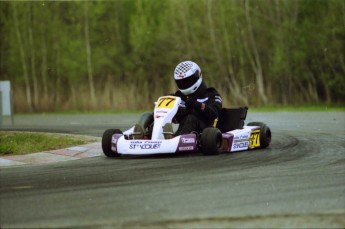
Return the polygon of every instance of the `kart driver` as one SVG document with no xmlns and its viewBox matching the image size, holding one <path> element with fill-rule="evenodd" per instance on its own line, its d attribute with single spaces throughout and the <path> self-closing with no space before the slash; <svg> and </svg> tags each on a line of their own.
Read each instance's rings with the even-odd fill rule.
<svg viewBox="0 0 345 229">
<path fill-rule="evenodd" d="M 195 62 L 189 61 L 183 61 L 176 66 L 174 73 L 174 78 L 179 90 L 173 95 L 180 97 L 185 102 L 186 110 L 180 109 L 176 116 L 176 121 L 180 124 L 178 129 L 174 135 L 178 135 L 187 134 L 193 132 L 201 133 L 204 129 L 213 125 L 215 120 L 219 117 L 222 107 L 222 100 L 220 95 L 215 88 L 206 86 L 205 82 L 203 81 L 200 67 Z M 172 132 L 172 127 L 168 125 L 163 128 L 163 132 Z"/>
<path fill-rule="evenodd" d="M 189 61 L 183 61 L 176 66 L 174 73 L 174 78 L 179 90 L 173 95 L 181 98 L 186 107 L 185 109 L 179 109 L 179 110 L 175 117 L 175 121 L 180 124 L 178 129 L 174 135 L 172 123 L 167 123 L 163 128 L 163 132 L 165 139 L 170 139 L 175 135 L 176 136 L 193 132 L 201 133 L 204 129 L 213 125 L 215 120 L 219 117 L 222 107 L 222 101 L 221 97 L 215 88 L 207 87 L 203 81 L 200 67 L 195 62 Z M 143 139 L 144 135 L 144 131 L 143 127 L 136 123 L 133 135 L 134 139 Z"/>
</svg>

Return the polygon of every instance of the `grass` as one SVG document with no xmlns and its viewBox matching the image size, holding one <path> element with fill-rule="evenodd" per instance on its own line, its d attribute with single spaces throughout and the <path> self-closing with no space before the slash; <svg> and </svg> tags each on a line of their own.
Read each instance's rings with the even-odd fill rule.
<svg viewBox="0 0 345 229">
<path fill-rule="evenodd" d="M 38 112 L 18 112 L 14 114 L 17 115 L 15 114 L 23 115 L 40 114 L 44 114 L 51 115 L 49 114 L 58 115 L 77 115 L 82 114 L 91 115 L 96 114 L 94 115 L 103 114 L 140 114 L 145 112 L 150 111 L 150 109 L 115 109 L 117 110 L 111 109 L 105 109 L 103 110 L 78 110 L 58 111 Z M 153 112 L 153 105 L 151 109 Z"/>
<path fill-rule="evenodd" d="M 31 153 L 51 150 L 65 148 L 73 146 L 85 144 L 98 141 L 98 138 L 94 137 L 84 136 L 80 136 L 63 134 L 47 133 L 25 132 L 0 131 L 0 155 L 19 155 Z"/>
</svg>

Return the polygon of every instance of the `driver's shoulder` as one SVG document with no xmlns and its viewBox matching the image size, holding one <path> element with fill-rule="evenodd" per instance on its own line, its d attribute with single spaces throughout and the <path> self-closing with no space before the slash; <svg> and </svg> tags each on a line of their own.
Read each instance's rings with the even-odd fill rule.
<svg viewBox="0 0 345 229">
<path fill-rule="evenodd" d="M 213 87 L 209 87 L 208 89 L 207 87 L 206 93 L 210 96 L 217 96 L 221 97 L 218 91 Z"/>
</svg>

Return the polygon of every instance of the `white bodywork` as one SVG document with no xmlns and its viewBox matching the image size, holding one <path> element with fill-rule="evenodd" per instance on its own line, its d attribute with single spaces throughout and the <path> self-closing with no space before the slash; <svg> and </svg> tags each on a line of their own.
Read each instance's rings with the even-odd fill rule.
<svg viewBox="0 0 345 229">
<path fill-rule="evenodd" d="M 117 146 L 117 152 L 121 154 L 139 155 L 152 154 L 158 154 L 175 153 L 177 149 L 180 140 L 180 136 L 176 137 L 172 139 L 166 140 L 126 140 L 124 136 L 121 136 L 117 141 L 116 148 Z M 112 141 L 116 141 L 113 137 Z M 113 151 L 116 150 L 112 148 Z"/>
<path fill-rule="evenodd" d="M 168 123 L 172 123 L 172 121 L 178 110 L 181 102 L 181 98 L 180 97 L 168 96 L 162 96 L 164 97 L 160 97 L 156 103 L 154 111 L 154 125 L 151 139 L 153 140 L 164 139 L 163 132 L 163 126 Z"/>
<path fill-rule="evenodd" d="M 260 146 L 260 139 L 259 134 L 260 136 L 259 128 L 261 127 L 255 126 L 245 126 L 241 129 L 233 130 L 223 134 L 223 136 L 227 134 L 229 134 L 233 135 L 231 147 L 227 150 L 231 152 L 240 151 L 251 149 Z"/>
<path fill-rule="evenodd" d="M 181 105 L 181 98 L 173 96 L 162 96 L 157 100 L 154 111 L 154 124 L 151 139 L 147 140 L 140 140 L 130 139 L 134 131 L 134 127 L 133 127 L 126 131 L 120 136 L 114 135 L 112 139 L 112 151 L 115 151 L 120 154 L 140 155 L 151 154 L 158 154 L 175 153 L 179 151 L 191 151 L 196 150 L 196 137 L 185 135 L 187 136 L 178 136 L 171 139 L 164 139 L 163 130 L 163 126 L 168 123 L 172 123 L 172 119 L 173 119 L 178 110 Z"/>
</svg>

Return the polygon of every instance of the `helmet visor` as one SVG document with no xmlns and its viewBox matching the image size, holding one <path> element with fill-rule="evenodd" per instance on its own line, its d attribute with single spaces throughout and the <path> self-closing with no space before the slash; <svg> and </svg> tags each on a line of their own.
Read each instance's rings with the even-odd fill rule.
<svg viewBox="0 0 345 229">
<path fill-rule="evenodd" d="M 187 89 L 194 85 L 199 79 L 200 78 L 199 71 L 196 71 L 194 74 L 188 77 L 176 80 L 175 78 L 176 85 L 177 83 L 178 88 L 182 90 Z"/>
</svg>

